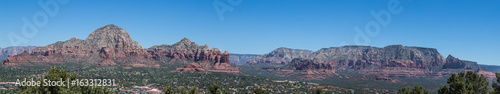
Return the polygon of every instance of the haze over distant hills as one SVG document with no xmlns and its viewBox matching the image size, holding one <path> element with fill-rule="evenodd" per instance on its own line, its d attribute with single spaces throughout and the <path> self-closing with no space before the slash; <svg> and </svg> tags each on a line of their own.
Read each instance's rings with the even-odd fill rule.
<svg viewBox="0 0 500 94">
<path fill-rule="evenodd" d="M 0 61 L 2 61 L 6 58 L 9 57 L 14 56 L 21 53 L 25 50 L 27 50 L 29 54 L 32 50 L 33 49 L 37 47 L 35 46 L 13 46 L 15 47 L 0 48 Z"/>
<path fill-rule="evenodd" d="M 472 61 L 461 60 L 450 55 L 445 58 L 434 48 L 414 47 L 410 47 L 399 45 L 391 45 L 383 48 L 379 48 L 367 46 L 348 46 L 324 48 L 314 52 L 308 50 L 284 48 L 284 47 L 279 48 L 267 54 L 261 55 L 247 61 L 248 64 L 275 63 L 287 66 L 285 67 L 265 68 L 261 69 L 276 72 L 275 74 L 287 77 L 294 74 L 303 75 L 304 79 L 310 79 L 327 78 L 324 76 L 338 75 L 336 72 L 346 71 L 368 75 L 377 75 L 387 77 L 430 77 L 437 78 L 450 75 L 457 72 L 464 71 L 483 71 L 477 63 Z M 490 72 L 481 72 L 490 79 L 494 79 L 495 75 Z M 487 66 L 489 71 L 495 69 Z M 297 72 L 288 72 L 294 70 Z"/>
</svg>

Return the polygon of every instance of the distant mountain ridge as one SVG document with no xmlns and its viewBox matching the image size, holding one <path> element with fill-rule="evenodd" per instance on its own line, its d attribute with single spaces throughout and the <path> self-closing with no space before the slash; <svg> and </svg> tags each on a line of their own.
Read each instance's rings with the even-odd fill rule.
<svg viewBox="0 0 500 94">
<path fill-rule="evenodd" d="M 353 60 L 355 61 L 362 60 L 374 62 L 388 62 L 392 60 L 407 61 L 411 61 L 414 65 L 403 65 L 410 67 L 421 67 L 443 65 L 445 60 L 445 58 L 438 53 L 436 49 L 431 48 L 413 47 L 405 47 L 401 45 L 391 45 L 383 48 L 379 48 L 367 46 L 347 46 L 337 47 L 323 48 L 315 52 L 307 50 L 295 49 L 283 48 L 279 48 L 267 54 L 260 56 L 248 62 L 250 63 L 285 63 L 289 62 L 295 58 L 313 59 L 319 61 L 328 61 L 349 60 Z"/>
<path fill-rule="evenodd" d="M 475 71 L 480 69 L 478 64 L 476 62 L 461 60 L 450 55 L 445 59 L 435 48 L 413 47 L 398 45 L 390 45 L 382 48 L 366 46 L 348 46 L 324 48 L 314 52 L 309 50 L 282 48 L 284 47 L 278 48 L 267 54 L 261 55 L 253 59 L 248 60 L 247 64 L 274 63 L 284 64 L 288 67 L 281 68 L 270 68 L 275 70 L 278 72 L 282 71 L 299 70 L 306 70 L 310 71 L 302 74 L 315 73 L 324 74 L 321 72 L 329 71 L 325 73 L 331 74 L 331 72 L 342 71 L 347 71 L 364 74 L 370 74 L 391 77 L 440 77 L 461 71 Z M 490 73 L 482 72 L 489 77 L 493 77 Z M 269 68 L 265 68 L 264 70 L 269 70 Z M 285 73 L 276 73 L 279 74 L 287 74 Z"/>
<path fill-rule="evenodd" d="M 231 73 L 238 72 L 238 70 L 230 65 L 228 52 L 222 53 L 216 48 L 209 50 L 207 45 L 203 46 L 197 46 L 197 44 L 185 38 L 171 46 L 167 45 L 157 45 L 147 49 L 143 49 L 138 42 L 132 40 L 129 34 L 120 27 L 111 24 L 100 28 L 91 33 L 84 41 L 74 37 L 66 41 L 60 41 L 46 46 L 38 47 L 32 50 L 32 52 L 25 52 L 19 55 L 10 57 L 4 60 L 2 64 L 9 66 L 31 66 L 42 65 L 47 63 L 56 64 L 62 64 L 70 62 L 84 62 L 91 65 L 100 66 L 114 66 L 118 65 L 121 66 L 144 67 L 156 67 L 154 68 L 162 67 L 157 63 L 161 62 L 170 63 L 182 63 L 181 60 L 189 60 L 202 63 L 204 70 L 210 71 L 231 72 Z"/>
<path fill-rule="evenodd" d="M 230 57 L 230 59 L 231 65 L 238 66 L 246 64 L 248 60 L 256 58 L 256 57 L 260 55 L 254 54 L 234 54 L 232 53 Z"/>
<path fill-rule="evenodd" d="M 0 61 L 3 61 L 5 58 L 17 55 L 23 53 L 24 50 L 28 50 L 26 51 L 30 53 L 31 51 L 32 53 L 32 49 L 36 48 L 36 46 L 12 46 L 14 47 L 0 48 Z"/>
</svg>

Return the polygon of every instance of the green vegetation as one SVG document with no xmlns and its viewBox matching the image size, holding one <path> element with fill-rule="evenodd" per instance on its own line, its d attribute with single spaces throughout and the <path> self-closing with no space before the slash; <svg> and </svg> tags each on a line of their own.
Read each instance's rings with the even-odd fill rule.
<svg viewBox="0 0 500 94">
<path fill-rule="evenodd" d="M 492 93 L 496 94 L 500 94 L 500 84 L 499 86 L 500 80 L 500 73 L 496 73 L 496 75 L 497 81 L 496 79 L 497 82 L 496 83 L 492 83 L 492 87 L 494 88 L 490 91 L 490 94 L 494 94 Z"/>
<path fill-rule="evenodd" d="M 258 94 L 271 94 L 267 92 L 261 88 L 255 88 L 253 91 L 253 93 Z"/>
<path fill-rule="evenodd" d="M 172 86 L 168 86 L 166 90 L 165 88 L 163 92 L 166 94 L 175 94 L 173 90 Z"/>
<path fill-rule="evenodd" d="M 430 94 L 428 90 L 425 89 L 425 91 L 422 86 L 416 86 L 412 89 L 411 89 L 408 87 L 398 90 L 397 94 Z"/>
<path fill-rule="evenodd" d="M 489 87 L 489 83 L 483 75 L 479 76 L 476 73 L 469 71 L 467 73 L 461 72 L 462 73 L 458 73 L 458 76 L 454 74 L 448 78 L 447 84 L 448 83 L 449 84 L 449 88 L 445 86 L 440 87 L 438 91 L 439 94 L 471 94 L 475 93 L 482 94 L 486 94 L 488 91 Z"/>
<path fill-rule="evenodd" d="M 221 91 L 220 89 L 220 86 L 216 84 L 214 85 L 212 85 L 210 86 L 208 92 L 209 90 L 209 94 L 220 94 L 225 93 L 223 94 L 228 94 L 228 92 L 224 90 L 225 91 Z"/>
<path fill-rule="evenodd" d="M 18 93 L 23 94 L 112 94 L 114 93 L 110 90 L 106 88 L 99 87 L 79 86 L 71 85 L 67 87 L 57 86 L 45 86 L 41 85 L 39 86 L 22 86 L 18 88 Z M 68 73 L 65 69 L 56 67 L 52 67 L 43 78 L 48 80 L 55 81 L 62 79 L 68 79 L 72 81 L 77 79 L 77 75 Z M 37 81 L 42 81 L 42 79 L 37 79 Z"/>
<path fill-rule="evenodd" d="M 466 73 L 462 72 L 458 73 L 458 75 L 454 74 L 451 75 L 447 80 L 448 85 L 441 86 L 438 90 L 438 94 L 500 94 L 500 85 L 497 83 L 500 83 L 500 73 L 496 73 L 497 82 L 496 83 L 492 83 L 491 87 L 493 87 L 493 89 L 489 90 L 489 83 L 486 78 L 482 75 L 479 75 L 471 71 L 467 71 Z M 422 93 L 423 87 L 421 86 L 415 86 L 412 91 L 409 87 L 407 87 L 399 90 L 397 94 L 429 94 L 428 90 L 424 90 Z"/>
<path fill-rule="evenodd" d="M 20 68 L 8 67 L 0 67 L 1 72 L 0 77 L 0 82 L 12 82 L 18 79 L 43 77 L 51 67 L 49 66 L 58 66 L 58 68 L 63 68 L 72 73 L 78 78 L 89 79 L 115 79 L 118 86 L 114 87 L 107 87 L 113 89 L 115 93 L 128 92 L 143 92 L 140 89 L 132 88 L 134 86 L 146 86 L 164 91 L 167 90 L 169 85 L 172 87 L 171 91 L 177 94 L 187 93 L 192 94 L 204 94 L 209 92 L 209 86 L 217 84 L 219 87 L 220 93 L 233 93 L 242 94 L 254 92 L 254 89 L 260 88 L 266 92 L 263 94 L 272 93 L 285 94 L 296 93 L 300 94 L 307 93 L 315 93 L 314 87 L 319 87 L 323 88 L 325 94 L 351 92 L 351 88 L 341 88 L 345 86 L 338 87 L 326 84 L 322 84 L 321 82 L 312 83 L 312 80 L 308 82 L 297 80 L 277 79 L 266 77 L 248 75 L 244 73 L 238 74 L 211 72 L 199 72 L 195 73 L 185 72 L 172 72 L 177 68 L 182 67 L 190 63 L 195 63 L 191 61 L 185 61 L 182 63 L 159 63 L 161 68 L 136 67 L 126 66 L 102 66 L 98 67 L 85 64 L 80 62 L 55 65 L 50 64 L 37 66 L 24 66 Z M 385 93 L 392 92 L 394 91 L 368 89 L 352 88 L 356 94 L 376 93 L 374 92 Z M 5 92 L 13 92 L 11 90 Z M 128 91 L 121 91 L 123 90 L 130 90 Z"/>
<path fill-rule="evenodd" d="M 316 88 L 315 92 L 317 92 L 314 94 L 324 94 L 323 90 L 321 89 L 323 88 Z"/>
<path fill-rule="evenodd" d="M 199 91 L 198 91 L 196 86 L 194 86 L 190 89 L 189 94 L 199 94 Z"/>
</svg>

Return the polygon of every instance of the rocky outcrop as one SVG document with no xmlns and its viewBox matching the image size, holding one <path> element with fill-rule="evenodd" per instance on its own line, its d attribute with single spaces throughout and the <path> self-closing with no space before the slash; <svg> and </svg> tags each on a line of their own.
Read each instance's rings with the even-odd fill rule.
<svg viewBox="0 0 500 94">
<path fill-rule="evenodd" d="M 323 69 L 330 70 L 334 70 L 333 67 L 334 67 L 332 63 L 320 63 L 313 60 L 306 59 L 300 58 L 296 58 L 292 60 L 291 63 L 287 65 L 287 67 L 295 70 L 316 70 Z"/>
<path fill-rule="evenodd" d="M 256 58 L 256 57 L 260 55 L 252 54 L 233 54 L 233 52 L 230 56 L 230 61 L 231 63 L 229 64 L 238 66 L 246 64 L 249 60 Z"/>
<path fill-rule="evenodd" d="M 479 66 L 485 71 L 494 72 L 492 73 L 500 72 L 500 66 L 496 65 L 477 65 Z"/>
<path fill-rule="evenodd" d="M 215 48 L 209 49 L 209 45 L 200 46 L 186 38 L 185 38 L 178 42 L 172 45 L 156 45 L 152 47 L 147 49 L 148 53 L 150 54 L 152 59 L 159 61 L 162 61 L 170 59 L 181 60 L 192 60 L 196 62 L 200 62 L 202 66 L 205 70 L 216 72 L 238 73 L 239 71 L 237 68 L 230 65 L 230 53 L 226 51 L 223 54 L 219 49 Z M 206 62 L 206 61 L 210 61 L 211 62 Z"/>
<path fill-rule="evenodd" d="M 315 52 L 313 58 L 314 60 L 325 61 L 349 60 L 353 60 L 355 62 L 361 61 L 362 62 L 367 62 L 367 64 L 373 64 L 377 67 L 402 67 L 415 68 L 430 69 L 434 66 L 438 66 L 444 64 L 444 58 L 438 53 L 436 49 L 431 48 L 413 47 L 405 47 L 401 45 L 390 45 L 392 46 L 387 46 L 383 48 L 378 48 L 366 46 L 345 46 L 337 48 L 336 47 L 328 48 L 324 48 L 319 50 Z"/>
<path fill-rule="evenodd" d="M 437 51 L 438 50 L 432 48 L 412 47 L 405 47 L 401 45 L 393 45 L 382 48 L 378 48 L 367 46 L 348 46 L 338 47 L 324 48 L 314 52 L 306 50 L 300 50 L 284 48 L 279 48 L 268 54 L 263 55 L 259 56 L 253 60 L 251 60 L 247 63 L 256 63 L 277 61 L 285 64 L 289 62 L 294 58 L 301 58 L 315 60 L 321 62 L 333 62 L 341 66 L 350 66 L 355 68 L 364 67 L 402 67 L 411 68 L 432 69 L 433 67 L 443 65 L 445 60 Z"/>
<path fill-rule="evenodd" d="M 478 70 L 475 71 L 476 74 L 481 75 L 488 79 L 488 80 L 492 80 L 497 79 L 495 73 L 490 72 L 486 71 L 483 71 L 483 70 L 479 65 Z"/>
<path fill-rule="evenodd" d="M 450 55 L 445 59 L 435 48 L 412 47 L 397 45 L 391 45 L 383 48 L 372 47 L 368 46 L 348 46 L 324 48 L 314 52 L 305 50 L 298 51 L 294 49 L 283 48 L 279 48 L 268 54 L 262 55 L 248 62 L 252 64 L 257 63 L 270 63 L 273 61 L 277 61 L 278 63 L 287 64 L 288 68 L 294 70 L 305 70 L 324 69 L 328 70 L 352 72 L 369 75 L 377 75 L 387 77 L 424 77 L 437 76 L 442 77 L 443 75 L 447 75 L 466 70 L 471 70 L 478 67 L 476 62 L 461 60 Z M 271 70 L 269 69 L 279 70 L 284 68 L 266 68 L 263 70 Z M 289 61 L 289 58 L 301 58 L 303 59 L 291 60 Z M 282 75 L 280 72 L 275 75 Z"/>
<path fill-rule="evenodd" d="M 248 61 L 246 61 L 250 64 L 267 63 L 276 63 L 287 64 L 295 58 L 311 58 L 313 51 L 298 49 L 293 49 L 281 47 L 267 54 L 262 55 Z"/>
<path fill-rule="evenodd" d="M 208 64 L 205 70 L 210 70 L 238 72 L 236 68 L 231 66 L 229 59 L 230 55 L 227 51 L 223 53 L 218 49 L 216 47 L 209 50 L 208 45 L 200 46 L 186 38 L 183 39 L 179 42 L 172 45 L 164 45 L 154 46 L 148 49 L 143 49 L 138 42 L 132 40 L 129 34 L 120 27 L 111 24 L 100 28 L 91 33 L 85 40 L 83 40 L 76 38 L 72 38 L 66 41 L 61 41 L 42 47 L 35 48 L 31 53 L 27 53 L 11 57 L 4 60 L 3 64 L 11 66 L 20 65 L 31 65 L 29 64 L 41 65 L 47 63 L 57 63 L 80 62 L 85 62 L 92 65 L 103 66 L 111 66 L 118 65 L 142 67 L 159 67 L 158 62 L 185 60 L 193 60 L 196 62 L 204 62 Z"/>
<path fill-rule="evenodd" d="M 132 57 L 143 57 L 148 56 L 147 51 L 143 49 L 139 44 L 131 39 L 127 32 L 120 27 L 111 24 L 100 28 L 96 30 L 89 35 L 86 40 L 81 40 L 75 37 L 70 39 L 66 41 L 61 41 L 42 47 L 35 48 L 31 54 L 31 56 L 27 56 L 21 57 L 26 60 L 12 60 L 10 57 L 8 61 L 3 64 L 12 65 L 16 64 L 6 64 L 9 63 L 25 63 L 29 62 L 38 63 L 44 63 L 51 62 L 49 63 L 60 62 L 75 62 L 84 61 L 101 66 L 116 65 L 116 61 L 119 62 L 127 62 L 125 58 Z M 144 62 L 150 62 L 145 59 L 137 58 L 142 60 L 130 61 L 135 63 Z"/>
<path fill-rule="evenodd" d="M 200 46 L 186 38 L 185 38 L 180 41 L 172 45 L 162 45 L 156 46 L 156 45 L 146 50 L 151 54 L 153 59 L 157 60 L 161 60 L 165 58 L 170 59 L 187 59 L 197 61 L 202 61 L 206 60 L 211 61 L 215 61 L 215 63 L 225 63 L 229 64 L 229 53 L 221 53 L 220 49 L 214 48 L 213 47 L 210 51 L 208 45 Z"/>
<path fill-rule="evenodd" d="M 465 61 L 459 60 L 459 59 L 454 57 L 450 55 L 448 55 L 447 59 L 446 57 L 446 62 L 443 66 L 443 69 L 453 69 L 466 68 L 466 64 Z"/>
<path fill-rule="evenodd" d="M 197 63 L 189 63 L 188 65 L 182 68 L 177 68 L 176 71 L 185 72 L 201 72 L 206 71 Z"/>
</svg>

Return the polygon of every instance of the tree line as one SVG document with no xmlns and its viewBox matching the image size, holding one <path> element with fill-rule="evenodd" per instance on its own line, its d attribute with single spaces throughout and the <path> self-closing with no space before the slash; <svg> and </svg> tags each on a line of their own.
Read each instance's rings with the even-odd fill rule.
<svg viewBox="0 0 500 94">
<path fill-rule="evenodd" d="M 163 90 L 163 93 L 166 94 L 201 94 L 197 89 L 197 88 L 198 87 L 194 86 L 189 90 L 183 88 L 181 89 L 176 90 L 171 87 L 173 86 L 168 86 L 167 88 Z M 207 91 L 208 91 L 208 94 L 229 94 L 229 92 L 225 90 L 222 90 L 220 86 L 216 84 L 214 85 L 210 85 Z M 257 88 L 253 89 L 252 93 L 257 94 L 270 94 L 270 93 L 266 91 L 261 88 Z M 324 94 L 323 90 L 320 88 L 316 88 L 313 94 Z M 293 93 L 295 94 L 299 94 L 298 91 L 297 93 Z"/>
<path fill-rule="evenodd" d="M 500 80 L 500 73 L 496 73 L 496 78 L 497 78 L 496 82 L 491 83 L 491 89 L 489 88 L 490 84 L 487 80 L 483 75 L 479 75 L 471 71 L 465 72 L 467 73 L 461 72 L 457 74 L 459 75 L 453 74 L 447 79 L 447 83 L 448 85 L 441 86 L 438 90 L 438 94 L 500 94 L 500 84 L 499 86 Z M 429 94 L 429 90 L 424 90 L 422 86 L 416 86 L 412 89 L 408 88 L 410 87 L 403 88 L 398 90 L 397 94 Z"/>
</svg>

